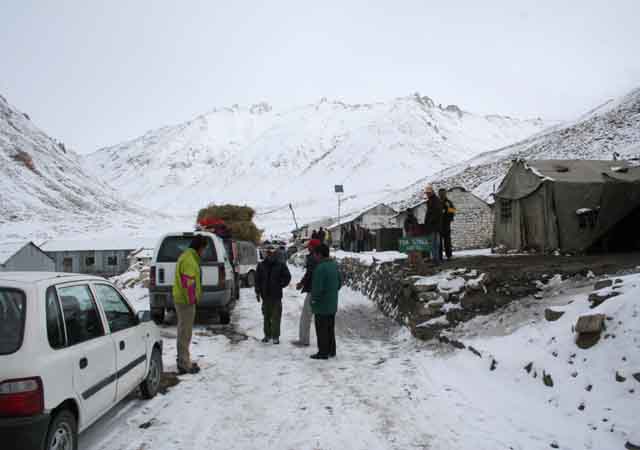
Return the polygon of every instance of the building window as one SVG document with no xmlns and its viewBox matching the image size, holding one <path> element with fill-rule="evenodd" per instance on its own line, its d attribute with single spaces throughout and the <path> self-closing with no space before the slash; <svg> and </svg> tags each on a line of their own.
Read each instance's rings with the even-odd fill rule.
<svg viewBox="0 0 640 450">
<path fill-rule="evenodd" d="M 63 259 L 63 272 L 72 272 L 73 270 L 73 258 L 71 257 L 66 257 L 64 258 Z"/>
<path fill-rule="evenodd" d="M 107 259 L 107 265 L 110 266 L 117 266 L 118 264 L 118 260 L 117 256 L 108 256 Z"/>
<path fill-rule="evenodd" d="M 91 256 L 87 256 L 85 259 L 85 265 L 89 267 L 95 265 L 95 257 Z"/>
<path fill-rule="evenodd" d="M 500 212 L 501 222 L 503 223 L 507 223 L 511 221 L 512 219 L 512 201 L 510 200 L 501 199 L 500 202 Z"/>
<path fill-rule="evenodd" d="M 587 209 L 583 209 L 577 211 L 579 223 L 579 228 L 584 230 L 588 229 L 592 229 L 596 227 L 598 220 L 598 216 L 599 210 Z"/>
</svg>

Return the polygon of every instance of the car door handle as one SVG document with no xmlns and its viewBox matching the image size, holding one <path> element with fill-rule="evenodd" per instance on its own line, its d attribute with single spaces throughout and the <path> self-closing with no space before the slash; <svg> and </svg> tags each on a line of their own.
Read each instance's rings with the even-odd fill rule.
<svg viewBox="0 0 640 450">
<path fill-rule="evenodd" d="M 79 364 L 80 369 L 85 369 L 88 365 L 88 359 L 85 357 L 84 357 L 80 359 Z"/>
<path fill-rule="evenodd" d="M 119 347 L 121 351 L 126 349 L 125 348 L 126 346 L 125 341 L 120 341 L 119 343 Z"/>
</svg>

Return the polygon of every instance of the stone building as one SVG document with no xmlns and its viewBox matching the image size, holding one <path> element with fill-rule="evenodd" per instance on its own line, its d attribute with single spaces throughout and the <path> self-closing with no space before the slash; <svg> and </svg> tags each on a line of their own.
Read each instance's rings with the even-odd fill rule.
<svg viewBox="0 0 640 450">
<path fill-rule="evenodd" d="M 461 187 L 454 187 L 447 190 L 448 197 L 453 203 L 457 211 L 452 226 L 452 242 L 454 249 L 459 250 L 481 248 L 486 248 L 492 245 L 494 218 L 492 207 L 474 194 Z M 411 209 L 416 217 L 419 223 L 423 223 L 427 208 L 424 200 L 423 201 L 408 208 L 395 217 L 397 227 L 404 229 L 404 224 L 407 214 L 407 210 Z"/>
<path fill-rule="evenodd" d="M 392 219 L 397 213 L 397 211 L 383 203 L 377 205 L 345 216 L 341 218 L 340 223 L 335 222 L 334 224 L 328 227 L 332 235 L 333 242 L 338 244 L 341 240 L 341 230 L 343 226 L 354 224 L 364 227 L 368 230 L 373 231 L 389 228 L 394 224 Z"/>
<path fill-rule="evenodd" d="M 31 242 L 4 242 L 0 244 L 0 271 L 40 271 L 51 272 L 55 270 L 55 264 L 53 260 L 37 246 Z"/>
</svg>

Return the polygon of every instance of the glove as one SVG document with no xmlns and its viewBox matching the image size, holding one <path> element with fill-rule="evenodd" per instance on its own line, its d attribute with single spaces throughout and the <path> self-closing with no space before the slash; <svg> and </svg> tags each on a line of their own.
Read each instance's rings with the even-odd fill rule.
<svg viewBox="0 0 640 450">
<path fill-rule="evenodd" d="M 298 290 L 301 290 L 303 288 L 303 284 L 302 283 L 298 283 L 296 286 L 297 291 Z"/>
</svg>

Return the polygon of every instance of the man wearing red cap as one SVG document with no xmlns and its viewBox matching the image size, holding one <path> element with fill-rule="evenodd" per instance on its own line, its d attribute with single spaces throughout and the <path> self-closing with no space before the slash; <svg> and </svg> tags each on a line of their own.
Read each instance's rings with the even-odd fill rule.
<svg viewBox="0 0 640 450">
<path fill-rule="evenodd" d="M 312 239 L 308 241 L 307 246 L 309 253 L 306 258 L 305 268 L 306 270 L 302 279 L 296 286 L 296 288 L 306 294 L 304 303 L 301 314 L 299 326 L 299 338 L 297 341 L 293 341 L 293 344 L 297 346 L 310 346 L 310 331 L 312 314 L 311 303 L 311 296 L 313 272 L 317 264 L 317 260 L 313 256 L 313 249 L 320 245 L 321 241 L 318 239 Z"/>
</svg>

